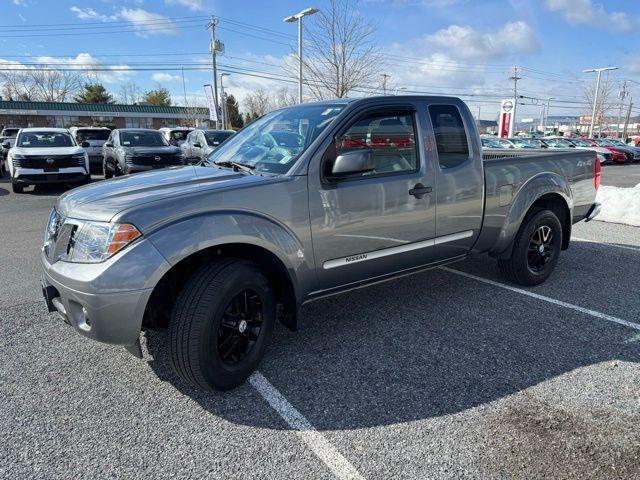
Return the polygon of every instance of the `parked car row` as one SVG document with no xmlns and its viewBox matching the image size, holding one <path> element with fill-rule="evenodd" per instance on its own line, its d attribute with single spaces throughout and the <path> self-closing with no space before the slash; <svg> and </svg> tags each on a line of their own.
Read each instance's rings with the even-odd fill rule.
<svg viewBox="0 0 640 480">
<path fill-rule="evenodd" d="M 203 162 L 221 143 L 236 132 L 231 131 L 194 129 L 182 127 L 161 129 L 127 128 L 111 130 L 105 127 L 72 127 L 68 129 L 40 127 L 36 128 L 5 128 L 2 132 L 2 155 L 0 159 L 0 172 L 7 170 L 11 178 L 12 188 L 15 193 L 21 193 L 25 186 L 49 183 L 59 183 L 77 185 L 91 182 L 91 173 L 103 173 L 106 178 L 172 166 Z"/>
<path fill-rule="evenodd" d="M 602 164 L 611 163 L 616 163 L 621 164 L 635 162 L 640 162 L 640 147 L 626 144 L 620 140 L 609 138 L 569 138 L 557 136 L 559 137 L 518 137 L 510 138 L 482 137 L 482 146 L 486 149 L 568 149 L 572 148 L 579 149 L 586 149 L 594 151 Z"/>
</svg>

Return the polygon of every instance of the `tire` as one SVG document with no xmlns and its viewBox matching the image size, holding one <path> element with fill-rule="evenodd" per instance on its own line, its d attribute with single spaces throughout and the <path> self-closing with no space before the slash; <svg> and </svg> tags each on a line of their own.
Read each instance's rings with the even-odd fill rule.
<svg viewBox="0 0 640 480">
<path fill-rule="evenodd" d="M 179 294 L 169 322 L 169 350 L 171 363 L 177 375 L 195 387 L 207 390 L 228 390 L 242 384 L 257 367 L 267 347 L 275 322 L 275 301 L 273 291 L 267 278 L 255 264 L 241 259 L 227 258 L 214 261 L 194 273 Z M 253 302 L 250 310 L 260 312 L 255 317 L 235 313 L 236 298 L 240 298 L 243 305 Z M 239 341 L 238 354 L 229 355 L 229 348 L 235 340 L 234 347 Z M 243 318 L 255 318 L 242 328 L 242 320 L 234 321 Z M 252 336 L 254 340 L 247 340 L 246 335 Z M 256 305 L 255 295 L 260 298 Z"/>
<path fill-rule="evenodd" d="M 113 172 L 108 169 L 106 161 L 103 165 L 103 171 L 104 177 L 105 179 L 109 179 L 113 177 Z"/>
<path fill-rule="evenodd" d="M 530 286 L 541 284 L 551 275 L 557 264 L 562 244 L 562 226 L 556 214 L 550 210 L 538 210 L 527 214 L 514 240 L 511 258 L 507 259 L 498 259 L 498 266 L 501 273 L 508 281 L 521 285 Z M 537 243 L 547 230 L 552 234 L 543 247 L 543 251 L 539 250 Z M 532 247 L 537 247 L 535 251 Z"/>
<path fill-rule="evenodd" d="M 12 189 L 13 193 L 19 194 L 23 193 L 24 187 L 21 185 L 19 185 L 13 181 L 12 182 Z"/>
</svg>

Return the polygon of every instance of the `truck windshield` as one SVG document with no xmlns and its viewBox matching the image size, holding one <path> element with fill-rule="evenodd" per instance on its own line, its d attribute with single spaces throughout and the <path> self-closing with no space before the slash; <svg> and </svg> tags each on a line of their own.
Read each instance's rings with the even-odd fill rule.
<svg viewBox="0 0 640 480">
<path fill-rule="evenodd" d="M 24 148 L 61 147 L 70 147 L 75 146 L 75 143 L 69 134 L 61 132 L 51 132 L 43 131 L 41 132 L 24 132 L 20 134 L 17 140 L 17 146 Z"/>
<path fill-rule="evenodd" d="M 205 165 L 212 166 L 229 162 L 234 162 L 253 168 L 258 172 L 285 173 L 291 168 L 300 155 L 336 117 L 344 108 L 346 104 L 323 104 L 292 107 L 270 113 L 252 123 L 226 141 L 207 158 Z"/>
</svg>

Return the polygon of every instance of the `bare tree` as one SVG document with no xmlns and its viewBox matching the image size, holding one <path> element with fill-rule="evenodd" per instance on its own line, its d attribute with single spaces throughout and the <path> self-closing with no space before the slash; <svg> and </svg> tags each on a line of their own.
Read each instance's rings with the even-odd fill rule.
<svg viewBox="0 0 640 480">
<path fill-rule="evenodd" d="M 273 104 L 275 108 L 282 108 L 298 104 L 297 92 L 293 88 L 283 87 L 276 91 L 274 97 Z"/>
<path fill-rule="evenodd" d="M 382 56 L 374 42 L 375 25 L 369 22 L 357 12 L 357 0 L 330 0 L 328 8 L 323 9 L 305 25 L 305 35 L 308 40 L 303 60 L 309 89 L 315 98 L 320 99 L 345 97 L 358 88 L 365 88 L 375 80 L 381 70 Z"/>
<path fill-rule="evenodd" d="M 121 86 L 118 95 L 118 101 L 123 104 L 133 104 L 138 102 L 141 100 L 143 93 L 139 86 L 133 81 L 129 81 Z"/>
<path fill-rule="evenodd" d="M 611 115 L 612 110 L 617 105 L 616 100 L 614 85 L 608 74 L 601 79 L 596 105 L 594 125 L 597 127 L 598 131 L 602 132 L 603 124 L 607 123 L 607 117 Z M 594 100 L 596 89 L 595 85 L 591 85 L 585 88 L 584 95 L 585 102 L 588 106 L 588 116 L 591 116 L 594 103 Z"/>
<path fill-rule="evenodd" d="M 18 70 L 8 70 L 0 72 L 0 80 L 2 83 L 2 98 L 9 100 L 33 101 L 38 100 L 38 93 L 35 85 L 33 82 L 29 72 Z"/>
<path fill-rule="evenodd" d="M 252 121 L 273 109 L 273 103 L 267 93 L 264 89 L 258 89 L 245 96 L 244 103 L 246 114 L 248 121 Z"/>
<path fill-rule="evenodd" d="M 80 91 L 84 82 L 83 74 L 73 71 L 65 71 L 33 68 L 35 69 L 23 69 L 7 70 L 0 73 L 0 81 L 2 81 L 2 96 L 8 99 L 16 100 L 62 102 L 71 100 L 73 96 Z"/>
<path fill-rule="evenodd" d="M 184 126 L 195 128 L 198 126 L 198 122 L 202 119 L 202 112 L 207 110 L 206 102 L 198 98 L 191 97 L 187 99 L 184 109 L 184 114 L 185 116 L 181 123 Z"/>
</svg>

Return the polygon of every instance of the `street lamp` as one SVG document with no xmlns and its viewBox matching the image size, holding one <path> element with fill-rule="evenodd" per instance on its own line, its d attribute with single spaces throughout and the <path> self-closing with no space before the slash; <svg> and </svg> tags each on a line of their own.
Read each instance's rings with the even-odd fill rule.
<svg viewBox="0 0 640 480">
<path fill-rule="evenodd" d="M 596 113 L 596 109 L 599 93 L 599 88 L 601 77 L 601 73 L 604 71 L 609 71 L 618 69 L 618 67 L 605 67 L 603 68 L 598 68 L 583 70 L 583 73 L 590 73 L 597 72 L 597 79 L 596 88 L 594 96 L 593 106 L 591 119 L 589 131 L 589 138 L 593 137 L 594 122 Z"/>
<path fill-rule="evenodd" d="M 302 103 L 303 70 L 302 51 L 302 17 L 307 16 L 317 13 L 319 10 L 316 8 L 311 7 L 304 10 L 298 13 L 285 18 L 283 21 L 289 23 L 298 22 L 298 46 L 299 68 L 299 103 Z"/>
<path fill-rule="evenodd" d="M 231 75 L 227 73 L 221 73 L 220 76 L 221 102 L 222 112 L 221 110 L 222 116 L 222 129 L 226 131 L 228 122 L 227 115 L 227 110 L 225 94 L 223 84 L 223 78 Z"/>
</svg>

